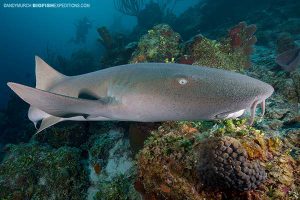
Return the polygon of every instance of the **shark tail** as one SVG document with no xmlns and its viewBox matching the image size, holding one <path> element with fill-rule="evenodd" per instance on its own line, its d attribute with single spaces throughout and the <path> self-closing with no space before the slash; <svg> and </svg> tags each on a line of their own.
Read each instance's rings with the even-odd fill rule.
<svg viewBox="0 0 300 200">
<path fill-rule="evenodd" d="M 35 64 L 36 84 L 36 88 L 42 90 L 47 91 L 55 85 L 63 80 L 67 79 L 68 77 L 62 74 L 54 69 L 50 66 L 43 60 L 39 57 L 35 55 Z M 38 133 L 45 129 L 62 121 L 63 121 L 63 118 L 55 117 L 48 114 L 42 110 L 38 109 L 31 105 L 28 112 L 28 117 L 34 124 L 37 129 L 37 123 L 41 121 L 40 125 L 37 132 Z"/>
<path fill-rule="evenodd" d="M 40 58 L 36 56 L 36 88 L 30 87 L 16 83 L 10 82 L 6 84 L 21 98 L 30 105 L 28 116 L 30 120 L 34 123 L 35 127 L 41 122 L 37 132 L 38 133 L 47 128 L 62 121 L 70 119 L 84 120 L 95 116 L 102 119 L 106 119 L 110 118 L 106 108 L 110 101 L 100 99 L 94 100 L 72 97 L 54 93 L 49 90 L 61 82 L 71 78 L 58 72 L 52 68 Z"/>
<path fill-rule="evenodd" d="M 35 66 L 36 84 L 36 88 L 42 90 L 47 91 L 55 85 L 60 82 L 68 78 L 68 77 L 60 73 L 47 64 L 44 60 L 37 56 L 35 56 Z M 63 121 L 63 118 L 60 118 L 52 116 L 42 110 L 31 105 L 28 111 L 28 117 L 34 124 L 37 129 L 37 126 L 40 121 L 41 122 L 38 129 L 38 133 L 45 129 L 53 125 L 62 121 Z"/>
<path fill-rule="evenodd" d="M 28 111 L 28 118 L 32 121 L 39 132 L 51 126 L 64 120 L 63 118 L 59 117 L 53 116 L 47 112 L 45 110 L 40 104 L 38 107 L 36 102 L 40 94 L 36 93 L 34 94 L 28 91 L 28 87 L 24 86 L 17 84 L 12 83 L 8 83 L 8 86 L 13 90 L 23 99 L 31 105 Z M 69 77 L 60 73 L 54 69 L 39 57 L 35 55 L 35 61 L 36 65 L 35 69 L 36 77 L 36 89 L 43 91 L 48 91 L 54 86 L 58 83 L 62 81 L 67 79 Z M 26 93 L 34 98 L 28 101 L 28 97 L 24 94 Z M 38 125 L 41 121 L 39 128 Z M 27 97 L 27 101 L 25 100 Z"/>
<path fill-rule="evenodd" d="M 15 83 L 9 82 L 8 85 L 17 95 L 32 106 L 29 110 L 29 114 L 35 120 L 43 117 L 40 128 L 39 126 L 38 132 L 39 132 L 57 123 L 69 118 L 78 117 L 83 118 L 81 119 L 87 118 L 90 116 L 96 116 L 101 115 L 102 117 L 106 117 L 106 109 L 107 103 L 99 100 L 90 100 L 71 97 L 58 94 L 38 89 Z"/>
</svg>

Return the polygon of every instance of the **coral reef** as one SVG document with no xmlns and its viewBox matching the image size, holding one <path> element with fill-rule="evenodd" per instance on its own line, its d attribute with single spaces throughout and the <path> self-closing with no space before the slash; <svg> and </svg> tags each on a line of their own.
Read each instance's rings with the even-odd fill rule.
<svg viewBox="0 0 300 200">
<path fill-rule="evenodd" d="M 293 199 L 298 193 L 298 189 L 299 181 L 297 172 L 298 168 L 296 162 L 288 152 L 291 147 L 288 142 L 272 135 L 267 135 L 260 131 L 246 125 L 246 120 L 225 120 L 224 122 L 211 124 L 206 122 L 182 122 L 164 123 L 158 130 L 153 132 L 150 138 L 146 141 L 145 146 L 138 156 L 138 178 L 136 183 L 136 187 L 146 198 L 161 199 L 224 199 L 225 196 L 230 199 L 244 199 L 248 198 L 257 199 Z M 238 190 L 245 190 L 256 187 L 260 185 L 257 189 L 244 192 Z M 222 189 L 225 187 L 236 188 L 230 190 Z M 266 168 L 267 177 L 263 168 Z M 217 161 L 222 159 L 222 164 Z M 224 155 L 220 153 L 224 151 Z"/>
<path fill-rule="evenodd" d="M 11 145 L 6 148 L 7 154 L 0 166 L 0 195 L 2 199 L 50 199 L 83 199 L 88 185 L 88 181 L 84 170 L 80 163 L 80 150 L 76 149 L 77 148 L 64 147 L 57 149 L 53 149 L 47 146 L 43 146 L 36 144 L 25 144 L 21 145 Z"/>
<path fill-rule="evenodd" d="M 88 122 L 79 122 L 75 124 L 73 123 L 63 122 L 63 123 L 52 127 L 38 134 L 34 135 L 33 139 L 38 142 L 41 143 L 45 143 L 51 145 L 52 147 L 57 148 L 64 146 L 76 147 L 78 148 L 87 141 L 88 137 L 90 133 L 89 132 Z"/>
<path fill-rule="evenodd" d="M 151 136 L 146 142 L 144 147 L 140 152 L 137 158 L 138 166 L 138 179 L 135 185 L 137 190 L 143 194 L 144 198 L 155 199 L 195 199 L 198 194 L 196 190 L 196 181 L 194 177 L 196 177 L 196 172 L 193 167 L 194 158 L 191 155 L 193 143 L 193 140 L 186 137 L 180 130 L 174 129 L 168 126 L 162 126 L 155 132 Z"/>
<path fill-rule="evenodd" d="M 144 141 L 148 138 L 151 133 L 151 131 L 155 130 L 159 127 L 161 123 L 141 123 L 135 122 L 137 123 L 132 123 L 129 125 L 128 136 L 131 148 L 134 154 L 135 153 L 136 153 L 143 148 L 144 144 Z"/>
<path fill-rule="evenodd" d="M 89 159 L 90 177 L 90 181 L 92 184 L 88 191 L 88 196 L 92 198 L 93 197 L 98 200 L 121 199 L 129 199 L 136 200 L 140 199 L 140 195 L 134 190 L 133 183 L 136 177 L 135 172 L 135 165 L 132 159 L 129 142 L 124 136 L 124 132 L 121 130 L 110 129 L 109 131 L 104 132 L 95 134 L 91 136 L 88 143 Z"/>
<path fill-rule="evenodd" d="M 137 49 L 134 51 L 130 63 L 148 62 L 176 62 L 184 64 L 191 64 L 214 67 L 236 71 L 242 71 L 251 65 L 250 58 L 256 38 L 253 34 L 255 33 L 256 29 L 255 25 L 251 25 L 247 26 L 247 23 L 241 22 L 230 30 L 228 36 L 219 42 L 217 41 L 208 39 L 201 35 L 196 36 L 182 45 L 181 42 L 180 35 L 172 30 L 168 25 L 161 24 L 156 26 L 140 39 Z"/>
<path fill-rule="evenodd" d="M 288 73 L 282 70 L 279 71 L 276 65 L 275 61 L 276 55 L 275 51 L 265 47 L 261 46 L 257 46 L 254 54 L 252 57 L 253 67 L 248 71 L 248 75 L 257 78 L 266 82 L 272 85 L 275 89 L 275 96 L 279 95 L 280 101 L 284 101 L 288 100 L 290 103 L 294 103 L 298 101 L 299 96 L 297 92 L 296 85 L 290 73 Z M 298 74 L 296 71 L 291 74 Z M 295 110 L 294 108 L 289 110 Z M 290 104 L 286 104 L 287 106 Z"/>
<path fill-rule="evenodd" d="M 292 72 L 291 77 L 293 82 L 294 88 L 295 86 L 296 97 L 298 104 L 300 101 L 300 69 L 298 66 L 298 69 L 296 71 Z M 299 55 L 298 56 L 299 58 Z"/>
<path fill-rule="evenodd" d="M 174 59 L 178 57 L 180 53 L 180 46 L 179 48 L 180 40 L 180 35 L 172 30 L 170 26 L 165 24 L 159 24 L 161 25 L 154 26 L 153 29 L 149 30 L 147 34 L 142 37 L 139 42 L 137 49 L 133 52 L 132 57 L 130 63 L 149 62 L 163 62 L 170 61 L 168 62 L 174 61 Z"/>
<path fill-rule="evenodd" d="M 242 71 L 246 68 L 251 67 L 250 56 L 253 50 L 253 46 L 256 42 L 256 38 L 254 34 L 256 30 L 256 25 L 248 25 L 244 22 L 240 22 L 240 23 L 229 30 L 228 36 L 220 41 L 212 40 L 207 38 L 202 35 L 198 35 L 194 36 L 191 40 L 187 41 L 184 45 L 183 55 L 176 61 L 183 64 L 192 64 L 220 68 L 228 70 L 238 71 Z"/>
<path fill-rule="evenodd" d="M 249 25 L 248 26 L 246 22 L 240 22 L 239 24 L 233 27 L 229 30 L 229 36 L 230 44 L 233 49 L 241 49 L 244 53 L 246 55 L 250 55 L 253 51 L 253 45 L 256 43 L 257 39 L 254 35 L 254 34 L 256 31 L 256 25 L 253 24 Z"/>
<path fill-rule="evenodd" d="M 114 179 L 110 181 L 104 181 L 99 184 L 99 191 L 96 193 L 95 200 L 114 200 L 118 199 L 127 200 L 141 200 L 141 199 L 140 195 L 136 192 L 134 187 L 132 183 L 134 182 L 134 173 L 132 176 L 126 177 L 125 175 L 121 175 L 114 177 Z"/>
</svg>

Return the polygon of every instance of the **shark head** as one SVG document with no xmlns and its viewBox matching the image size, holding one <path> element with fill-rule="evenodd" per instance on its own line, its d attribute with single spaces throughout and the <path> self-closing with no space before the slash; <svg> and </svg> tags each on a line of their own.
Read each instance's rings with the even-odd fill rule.
<svg viewBox="0 0 300 200">
<path fill-rule="evenodd" d="M 144 99 L 145 104 L 149 100 L 149 108 L 151 103 L 156 106 L 152 108 L 159 114 L 156 117 L 161 120 L 168 119 L 178 120 L 183 119 L 189 120 L 202 119 L 222 119 L 233 118 L 241 116 L 245 110 L 250 109 L 251 113 L 250 123 L 253 123 L 256 106 L 261 104 L 264 111 L 265 103 L 265 99 L 271 96 L 274 90 L 272 86 L 259 80 L 238 73 L 212 68 L 187 65 L 173 64 L 155 64 L 158 72 L 159 76 L 155 75 L 151 76 L 151 73 L 144 72 L 148 78 L 143 78 L 143 82 L 137 83 L 138 91 L 135 93 L 143 93 L 140 97 Z M 151 100 L 143 98 L 146 96 Z M 154 65 L 152 64 L 143 64 L 146 65 Z"/>
</svg>

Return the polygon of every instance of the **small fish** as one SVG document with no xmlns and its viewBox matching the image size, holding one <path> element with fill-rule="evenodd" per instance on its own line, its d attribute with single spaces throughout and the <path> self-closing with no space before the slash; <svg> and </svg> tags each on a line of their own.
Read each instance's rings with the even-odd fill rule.
<svg viewBox="0 0 300 200">
<path fill-rule="evenodd" d="M 176 120 L 209 120 L 233 118 L 241 116 L 247 108 L 251 110 L 250 124 L 252 124 L 255 116 L 256 105 L 261 104 L 264 114 L 265 106 L 265 99 L 271 96 L 274 90 L 272 86 L 259 80 L 244 75 L 215 68 L 169 63 L 146 63 L 122 65 L 86 74 L 75 76 L 65 76 L 52 68 L 40 58 L 36 56 L 36 88 L 10 82 L 7 85 L 26 102 L 30 104 L 28 115 L 29 119 L 36 125 L 41 120 L 39 132 L 59 122 L 68 120 L 79 121 L 96 121 L 107 120 L 153 122 Z"/>
</svg>

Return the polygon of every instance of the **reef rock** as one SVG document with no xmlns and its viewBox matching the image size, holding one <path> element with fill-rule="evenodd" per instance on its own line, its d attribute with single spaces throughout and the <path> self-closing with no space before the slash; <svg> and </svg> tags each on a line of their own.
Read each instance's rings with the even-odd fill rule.
<svg viewBox="0 0 300 200">
<path fill-rule="evenodd" d="M 190 41 L 186 42 L 184 50 L 185 52 L 184 58 L 181 58 L 179 62 L 184 63 L 188 63 L 205 66 L 220 68 L 228 70 L 238 71 L 242 71 L 246 68 L 251 67 L 250 56 L 253 50 L 253 46 L 256 42 L 256 38 L 254 34 L 256 30 L 256 25 L 250 25 L 248 26 L 245 22 L 241 22 L 236 26 L 230 29 L 227 37 L 221 41 L 211 40 L 201 35 L 198 35 L 192 38 Z"/>
<path fill-rule="evenodd" d="M 173 31 L 169 25 L 164 24 L 160 24 L 153 27 L 153 29 L 149 30 L 147 34 L 142 37 L 139 42 L 136 50 L 134 51 L 130 63 L 150 62 L 174 62 L 175 58 L 179 56 L 180 52 L 180 48 L 179 46 L 181 38 L 179 34 Z"/>
<path fill-rule="evenodd" d="M 136 170 L 134 161 L 133 161 L 130 147 L 129 142 L 124 136 L 124 132 L 122 130 L 112 129 L 108 131 L 101 134 L 96 134 L 91 137 L 89 143 L 89 152 L 90 156 L 89 159 L 90 179 L 91 185 L 88 190 L 88 199 L 105 200 L 125 199 L 140 200 L 140 196 L 134 189 L 133 183 L 135 179 L 136 175 L 135 170 Z"/>
</svg>

